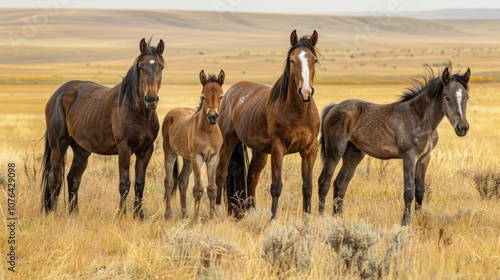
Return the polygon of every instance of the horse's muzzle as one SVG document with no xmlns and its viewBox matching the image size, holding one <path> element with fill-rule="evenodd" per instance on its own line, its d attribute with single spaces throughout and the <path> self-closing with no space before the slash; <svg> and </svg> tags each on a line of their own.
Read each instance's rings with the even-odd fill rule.
<svg viewBox="0 0 500 280">
<path fill-rule="evenodd" d="M 156 108 L 159 101 L 159 97 L 157 96 L 145 96 L 144 99 L 144 101 L 146 108 L 150 109 L 154 109 Z"/>
<path fill-rule="evenodd" d="M 466 135 L 469 129 L 469 125 L 466 123 L 459 123 L 454 127 L 456 135 L 462 137 Z"/>
<path fill-rule="evenodd" d="M 206 116 L 209 123 L 209 124 L 213 125 L 217 124 L 218 117 L 218 113 L 214 112 L 208 112 Z"/>
<path fill-rule="evenodd" d="M 302 102 L 310 102 L 314 93 L 314 88 L 311 88 L 311 90 L 303 91 L 302 88 L 299 88 L 298 90 L 298 94 Z"/>
</svg>

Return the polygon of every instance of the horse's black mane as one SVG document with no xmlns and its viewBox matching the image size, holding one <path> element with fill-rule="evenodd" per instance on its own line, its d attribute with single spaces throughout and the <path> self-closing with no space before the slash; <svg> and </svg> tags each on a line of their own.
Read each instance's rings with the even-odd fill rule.
<svg viewBox="0 0 500 280">
<path fill-rule="evenodd" d="M 217 78 L 214 74 L 209 74 L 207 79 L 205 83 L 206 84 L 210 82 L 214 82 L 220 84 L 222 86 L 219 82 Z M 200 97 L 200 102 L 197 108 L 196 112 L 198 112 L 202 109 L 203 103 L 203 97 Z"/>
<path fill-rule="evenodd" d="M 423 74 L 419 77 L 412 79 L 410 86 L 404 90 L 399 102 L 402 102 L 410 100 L 421 94 L 426 92 L 430 94 L 430 96 L 434 97 L 442 93 L 444 86 L 441 76 L 436 76 L 433 70 L 429 65 L 425 65 L 425 70 Z M 463 76 L 458 73 L 450 75 L 450 80 L 455 80 L 459 82 L 464 88 L 468 90 L 468 85 Z M 451 74 L 453 64 L 449 63 L 449 70 Z"/>
<path fill-rule="evenodd" d="M 268 105 L 274 104 L 278 99 L 285 100 L 288 90 L 288 85 L 290 73 L 290 62 L 289 58 L 292 51 L 299 47 L 305 47 L 311 51 L 316 57 L 317 50 L 312 44 L 309 39 L 309 36 L 304 36 L 299 39 L 296 44 L 289 49 L 287 53 L 287 57 L 285 63 L 284 72 L 276 82 L 272 88 Z"/>
<path fill-rule="evenodd" d="M 119 91 L 119 103 L 121 104 L 125 98 L 128 98 L 128 101 L 132 103 L 136 101 L 139 96 L 138 92 L 139 82 L 139 67 L 138 63 L 141 61 L 144 56 L 152 54 L 154 58 L 159 60 L 161 63 L 166 64 L 162 55 L 156 48 L 157 47 L 150 46 L 151 40 L 153 38 L 149 38 L 147 45 L 147 49 L 136 58 L 132 66 L 128 71 L 126 75 L 122 80 Z"/>
</svg>

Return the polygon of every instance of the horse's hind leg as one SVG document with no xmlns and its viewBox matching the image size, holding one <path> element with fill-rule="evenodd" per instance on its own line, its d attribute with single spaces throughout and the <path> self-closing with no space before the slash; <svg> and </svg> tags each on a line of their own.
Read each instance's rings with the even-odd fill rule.
<svg viewBox="0 0 500 280">
<path fill-rule="evenodd" d="M 334 203 L 333 210 L 334 214 L 341 214 L 343 210 L 343 200 L 349 183 L 352 179 L 354 175 L 356 169 L 359 164 L 364 157 L 364 153 L 358 149 L 350 142 L 349 142 L 346 150 L 342 158 L 342 166 L 334 182 Z"/>
<path fill-rule="evenodd" d="M 47 213 L 50 211 L 54 211 L 57 209 L 58 197 L 60 193 L 62 180 L 64 175 L 65 155 L 69 145 L 69 138 L 60 138 L 48 142 L 51 142 L 50 149 L 50 170 L 48 176 L 48 186 L 45 190 L 45 209 Z"/>
<path fill-rule="evenodd" d="M 73 159 L 71 167 L 67 177 L 68 185 L 69 209 L 69 213 L 78 212 L 78 192 L 81 181 L 81 177 L 87 166 L 88 158 L 91 153 L 79 146 L 76 142 L 72 141 L 71 146 L 73 153 Z"/>
<path fill-rule="evenodd" d="M 153 142 L 146 150 L 143 154 L 136 154 L 135 182 L 134 187 L 135 196 L 134 199 L 134 212 L 133 217 L 135 218 L 139 217 L 142 221 L 144 218 L 144 213 L 142 209 L 143 191 L 144 191 L 146 170 L 148 165 L 154 149 Z"/>
<path fill-rule="evenodd" d="M 223 144 L 220 150 L 219 157 L 219 164 L 217 170 L 216 183 L 217 187 L 216 206 L 216 210 L 218 215 L 220 215 L 222 211 L 221 209 L 222 199 L 222 193 L 226 187 L 226 182 L 228 175 L 228 170 L 232 154 L 236 146 L 239 142 L 239 139 L 235 135 L 225 136 L 224 135 Z M 228 214 L 231 216 L 233 208 L 228 205 Z"/>
<path fill-rule="evenodd" d="M 255 201 L 256 187 L 259 181 L 260 175 L 262 171 L 265 167 L 268 159 L 268 154 L 260 153 L 252 149 L 252 158 L 249 166 L 247 178 L 248 190 L 248 206 L 251 208 L 255 208 Z"/>
<path fill-rule="evenodd" d="M 189 177 L 192 172 L 192 167 L 191 160 L 190 160 L 183 158 L 183 166 L 181 172 L 179 176 L 179 186 L 180 196 L 181 212 L 182 218 L 186 218 L 188 217 L 187 212 L 187 203 L 186 198 L 187 190 L 189 183 Z"/>
<path fill-rule="evenodd" d="M 323 168 L 320 175 L 318 179 L 318 184 L 319 206 L 319 213 L 323 215 L 326 201 L 326 197 L 329 191 L 331 185 L 331 181 L 336 167 L 345 152 L 347 146 L 347 142 L 343 143 L 337 142 L 333 142 L 335 146 L 335 150 L 328 150 L 324 151 L 325 157 L 323 160 Z M 326 141 L 328 139 L 323 139 Z"/>
</svg>

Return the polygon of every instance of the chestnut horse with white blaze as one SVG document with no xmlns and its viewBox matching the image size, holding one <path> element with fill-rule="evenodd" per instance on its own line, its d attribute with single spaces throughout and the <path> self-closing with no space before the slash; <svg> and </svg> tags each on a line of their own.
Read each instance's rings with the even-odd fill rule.
<svg viewBox="0 0 500 280">
<path fill-rule="evenodd" d="M 278 200 L 282 191 L 282 168 L 284 155 L 299 153 L 302 159 L 301 168 L 302 177 L 303 211 L 309 214 L 311 209 L 312 179 L 313 166 L 317 155 L 318 145 L 317 138 L 319 131 L 319 114 L 313 97 L 314 91 L 313 83 L 317 58 L 315 47 L 319 37 L 315 30 L 311 36 L 305 36 L 299 39 L 295 30 L 290 35 L 291 46 L 287 53 L 283 73 L 273 86 L 247 81 L 238 82 L 228 89 L 220 109 L 220 126 L 224 141 L 220 154 L 220 162 L 217 175 L 217 204 L 220 210 L 222 190 L 226 190 L 229 216 L 241 217 L 247 207 L 255 207 L 255 190 L 261 173 L 267 162 L 269 153 L 271 157 L 272 181 L 270 189 L 272 198 L 271 219 L 275 218 L 278 207 Z M 245 161 L 246 146 L 252 150 L 252 157 L 248 170 Z"/>
</svg>

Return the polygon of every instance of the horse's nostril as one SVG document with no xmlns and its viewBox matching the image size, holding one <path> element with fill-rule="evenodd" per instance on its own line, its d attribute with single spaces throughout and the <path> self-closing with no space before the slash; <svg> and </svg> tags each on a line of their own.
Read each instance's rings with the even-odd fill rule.
<svg viewBox="0 0 500 280">
<path fill-rule="evenodd" d="M 144 100 L 149 103 L 153 102 L 157 102 L 159 101 L 159 97 L 157 96 L 146 96 L 145 95 Z"/>
</svg>

